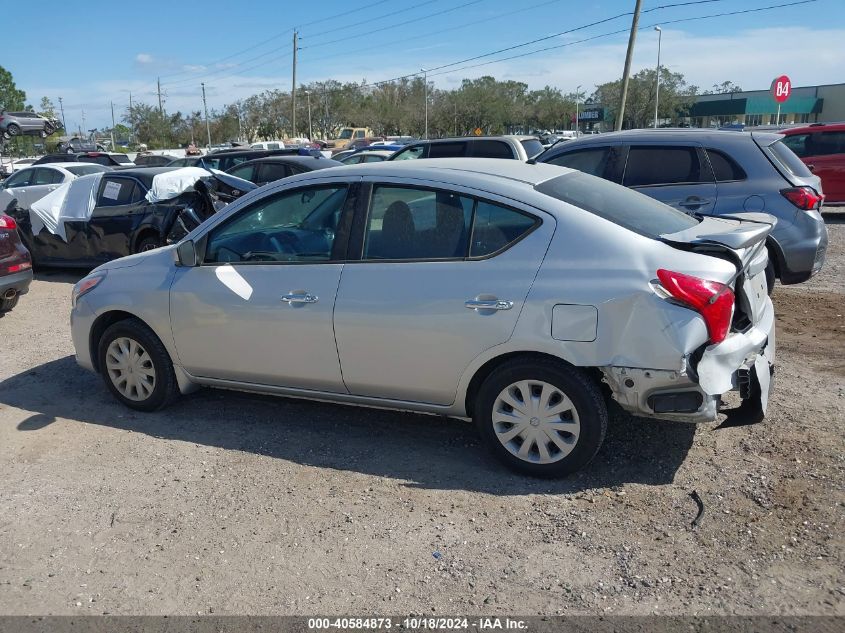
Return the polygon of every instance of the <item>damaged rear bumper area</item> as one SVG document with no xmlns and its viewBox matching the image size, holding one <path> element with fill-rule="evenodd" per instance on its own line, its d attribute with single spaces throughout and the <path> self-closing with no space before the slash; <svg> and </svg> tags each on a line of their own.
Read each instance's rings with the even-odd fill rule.
<svg viewBox="0 0 845 633">
<path fill-rule="evenodd" d="M 775 334 L 774 311 L 770 304 L 759 323 L 742 332 L 731 333 L 719 344 L 707 346 L 696 362 L 694 352 L 681 355 L 679 370 L 672 370 L 609 366 L 601 368 L 605 381 L 611 388 L 614 399 L 627 411 L 634 415 L 667 420 L 697 423 L 715 421 L 722 395 L 730 391 L 738 391 L 743 401 L 743 406 L 765 415 L 774 369 L 776 343 Z"/>
</svg>

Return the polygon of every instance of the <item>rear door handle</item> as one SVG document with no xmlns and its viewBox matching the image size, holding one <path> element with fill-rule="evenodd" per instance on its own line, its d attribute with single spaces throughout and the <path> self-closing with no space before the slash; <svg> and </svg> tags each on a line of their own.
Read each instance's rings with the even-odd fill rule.
<svg viewBox="0 0 845 633">
<path fill-rule="evenodd" d="M 488 300 L 469 300 L 465 302 L 465 307 L 469 309 L 480 310 L 510 310 L 513 306 L 513 302 L 508 300 L 492 299 Z"/>
<path fill-rule="evenodd" d="M 286 294 L 281 297 L 281 300 L 290 304 L 312 304 L 318 302 L 318 296 L 309 293 L 291 294 Z"/>
</svg>

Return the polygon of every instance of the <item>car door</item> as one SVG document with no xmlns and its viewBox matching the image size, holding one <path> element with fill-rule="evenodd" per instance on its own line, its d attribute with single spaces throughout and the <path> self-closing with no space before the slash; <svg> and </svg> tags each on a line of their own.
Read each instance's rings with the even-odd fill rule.
<svg viewBox="0 0 845 633">
<path fill-rule="evenodd" d="M 89 221 L 80 227 L 79 234 L 72 237 L 70 232 L 67 233 L 69 243 L 74 239 L 85 239 L 88 255 L 93 261 L 106 261 L 131 254 L 132 250 L 131 241 L 134 227 L 139 224 L 144 213 L 144 208 L 147 204 L 144 198 L 146 191 L 142 184 L 133 178 L 114 175 L 103 175 L 97 194 L 96 204 Z"/>
<path fill-rule="evenodd" d="M 16 171 L 2 182 L 3 193 L 0 197 L 0 202 L 2 202 L 2 207 L 0 207 L 0 212 L 5 211 L 6 206 L 10 204 L 13 199 L 18 200 L 17 208 L 25 208 L 20 204 L 20 200 L 28 198 L 28 190 L 34 178 L 35 174 L 36 168 L 24 168 Z"/>
<path fill-rule="evenodd" d="M 554 229 L 554 219 L 542 213 L 502 199 L 459 188 L 447 190 L 438 184 L 419 181 L 409 187 L 397 179 L 371 179 L 361 199 L 370 201 L 359 210 L 350 247 L 350 260 L 343 269 L 335 309 L 335 332 L 344 380 L 349 392 L 356 395 L 447 405 L 454 401 L 457 384 L 466 367 L 484 350 L 507 341 L 513 332 L 521 307 L 545 254 Z"/>
<path fill-rule="evenodd" d="M 813 173 L 821 178 L 823 191 L 828 202 L 845 202 L 845 131 L 812 132 L 807 143 L 807 153 L 805 157 L 800 154 L 805 163 L 813 165 Z"/>
<path fill-rule="evenodd" d="M 334 181 L 272 191 L 215 223 L 201 239 L 206 244 L 201 266 L 178 269 L 171 287 L 171 328 L 180 362 L 189 373 L 199 377 L 328 392 L 344 393 L 332 322 L 336 293 L 343 265 L 356 184 Z"/>
<path fill-rule="evenodd" d="M 698 144 L 690 143 L 630 143 L 622 184 L 684 211 L 711 214 L 715 208 L 717 193 L 716 184 L 702 148 Z"/>
</svg>

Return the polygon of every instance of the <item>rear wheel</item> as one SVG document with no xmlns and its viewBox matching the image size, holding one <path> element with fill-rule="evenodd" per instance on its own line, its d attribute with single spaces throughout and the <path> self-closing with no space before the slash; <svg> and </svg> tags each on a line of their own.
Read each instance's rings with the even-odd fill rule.
<svg viewBox="0 0 845 633">
<path fill-rule="evenodd" d="M 50 123 L 46 124 L 43 130 L 42 137 L 46 137 L 50 135 L 56 130 L 54 128 Z"/>
<path fill-rule="evenodd" d="M 136 252 L 139 253 L 148 251 L 152 250 L 161 246 L 159 238 L 156 236 L 147 236 L 140 240 L 136 248 Z"/>
<path fill-rule="evenodd" d="M 774 289 L 776 279 L 776 275 L 773 262 L 770 260 L 767 265 L 765 271 L 768 295 L 771 296 Z"/>
<path fill-rule="evenodd" d="M 14 123 L 10 123 L 7 129 L 8 133 L 12 136 L 16 136 L 20 134 L 21 130 L 19 126 L 18 125 Z"/>
<path fill-rule="evenodd" d="M 20 295 L 16 293 L 12 298 L 0 298 L 0 315 L 11 310 L 17 305 Z"/>
<path fill-rule="evenodd" d="M 547 359 L 525 358 L 508 362 L 497 369 L 485 380 L 479 391 L 474 412 L 474 419 L 484 442 L 497 458 L 515 471 L 538 477 L 559 477 L 579 470 L 590 462 L 602 444 L 607 426 L 607 410 L 599 388 L 591 379 L 578 369 Z"/>
<path fill-rule="evenodd" d="M 98 347 L 99 368 L 107 387 L 120 402 L 131 408 L 143 411 L 154 411 L 168 405 L 178 393 L 173 365 L 166 349 L 154 332 L 140 320 L 128 319 L 114 324 L 107 328 L 100 340 Z"/>
</svg>

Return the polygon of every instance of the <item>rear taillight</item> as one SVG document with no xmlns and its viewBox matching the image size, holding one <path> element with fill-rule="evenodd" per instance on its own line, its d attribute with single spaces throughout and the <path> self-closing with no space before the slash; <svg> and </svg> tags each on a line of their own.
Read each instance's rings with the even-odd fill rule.
<svg viewBox="0 0 845 633">
<path fill-rule="evenodd" d="M 811 187 L 803 186 L 805 187 L 786 188 L 779 192 L 790 201 L 794 205 L 800 209 L 805 210 L 813 210 L 819 208 L 824 199 L 824 195 L 816 193 Z"/>
<path fill-rule="evenodd" d="M 0 229 L 4 229 L 13 230 L 17 228 L 17 225 L 14 219 L 6 215 L 0 215 Z"/>
<path fill-rule="evenodd" d="M 32 268 L 32 264 L 29 262 L 22 262 L 24 263 L 8 266 L 7 271 L 9 274 L 22 271 L 23 270 L 27 270 Z"/>
<path fill-rule="evenodd" d="M 721 283 L 663 269 L 659 269 L 657 275 L 663 287 L 674 299 L 698 312 L 705 322 L 711 343 L 720 343 L 725 339 L 729 331 L 733 315 L 735 297 L 731 288 Z"/>
</svg>

